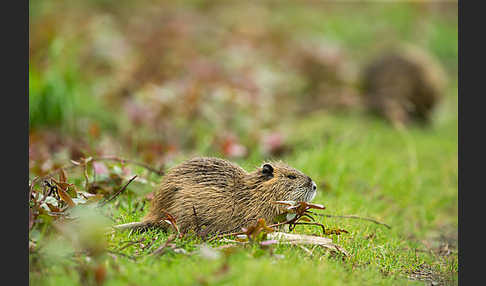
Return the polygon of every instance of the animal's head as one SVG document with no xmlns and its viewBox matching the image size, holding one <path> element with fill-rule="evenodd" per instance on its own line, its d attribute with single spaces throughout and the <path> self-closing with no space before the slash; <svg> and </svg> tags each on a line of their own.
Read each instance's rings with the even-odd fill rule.
<svg viewBox="0 0 486 286">
<path fill-rule="evenodd" d="M 257 177 L 261 184 L 261 189 L 270 194 L 277 200 L 305 201 L 310 202 L 315 196 L 317 187 L 314 181 L 308 176 L 282 162 L 269 162 L 265 163 L 253 173 Z"/>
</svg>

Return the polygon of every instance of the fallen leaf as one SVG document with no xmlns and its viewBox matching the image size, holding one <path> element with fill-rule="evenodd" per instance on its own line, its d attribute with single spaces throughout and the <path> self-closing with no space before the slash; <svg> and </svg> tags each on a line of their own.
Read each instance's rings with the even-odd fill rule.
<svg viewBox="0 0 486 286">
<path fill-rule="evenodd" d="M 280 232 L 274 232 L 268 234 L 268 238 L 271 239 L 277 240 L 282 243 L 290 244 L 295 245 L 307 244 L 314 245 L 318 245 L 324 247 L 328 249 L 342 253 L 347 256 L 349 255 L 342 247 L 337 245 L 333 243 L 331 239 L 324 237 L 305 235 L 292 234 Z"/>
<path fill-rule="evenodd" d="M 59 173 L 59 180 L 62 184 L 63 183 L 67 182 L 67 175 L 64 169 L 61 168 L 59 171 L 60 175 Z"/>
<path fill-rule="evenodd" d="M 58 184 L 58 187 L 65 191 L 66 189 L 67 191 L 68 187 L 70 187 L 74 186 L 74 184 L 70 184 L 65 182 L 58 182 L 54 179 L 51 180 L 54 182 L 57 186 Z"/>
<path fill-rule="evenodd" d="M 95 280 L 97 284 L 97 285 L 101 285 L 104 283 L 106 276 L 106 269 L 103 264 L 100 264 L 95 270 Z"/>
<path fill-rule="evenodd" d="M 60 188 L 58 190 L 59 197 L 64 201 L 71 207 L 74 207 L 75 205 L 75 204 L 71 198 L 67 193 L 67 192 Z"/>
<path fill-rule="evenodd" d="M 91 123 L 89 127 L 89 134 L 94 138 L 99 138 L 101 131 L 99 125 L 95 123 Z"/>
<path fill-rule="evenodd" d="M 54 212 L 60 212 L 61 210 L 57 207 L 49 203 L 46 203 L 46 204 L 51 211 Z"/>
<path fill-rule="evenodd" d="M 260 218 L 257 222 L 256 225 L 252 225 L 247 228 L 242 228 L 246 235 L 250 241 L 259 241 L 266 238 L 266 234 L 275 231 L 274 229 L 267 226 L 264 219 Z"/>
<path fill-rule="evenodd" d="M 163 220 L 167 223 L 172 226 L 177 233 L 179 233 L 180 232 L 178 227 L 177 224 L 176 219 L 169 213 L 165 211 L 164 212 L 165 214 L 167 219 Z"/>
</svg>

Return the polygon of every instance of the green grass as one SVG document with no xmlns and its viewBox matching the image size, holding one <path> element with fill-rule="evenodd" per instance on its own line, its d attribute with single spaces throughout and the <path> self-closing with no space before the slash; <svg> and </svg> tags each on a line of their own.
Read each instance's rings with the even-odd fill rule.
<svg viewBox="0 0 486 286">
<path fill-rule="evenodd" d="M 436 15 L 429 21 L 426 36 L 413 32 L 427 26 L 409 25 L 422 16 L 407 4 L 366 6 L 349 16 L 345 5 L 328 10 L 288 3 L 274 8 L 272 23 L 294 35 L 322 36 L 336 41 L 348 50 L 355 61 L 363 61 L 372 54 L 377 40 L 395 34 L 398 39 L 419 44 L 438 57 L 451 75 L 449 93 L 434 117 L 434 124 L 429 128 L 412 127 L 405 131 L 399 131 L 380 120 L 357 112 L 339 113 L 318 112 L 291 122 L 284 118 L 279 129 L 287 135 L 294 151 L 281 159 L 312 177 L 319 187 L 315 202 L 325 205 L 326 209 L 316 213 L 370 217 L 390 225 L 391 229 L 368 221 L 339 218 L 315 217 L 327 227 L 346 229 L 350 234 L 328 236 L 350 253 L 348 258 L 333 255 L 321 248 L 314 248 L 312 257 L 301 248 L 282 245 L 274 246 L 271 252 L 257 247 L 241 248 L 226 258 L 224 254 L 216 260 L 209 260 L 196 254 L 202 240 L 186 238 L 174 242 L 192 255 L 169 253 L 161 257 L 153 257 L 148 254 L 166 242 L 168 235 L 155 230 L 144 234 L 123 232 L 107 236 L 108 249 L 128 255 L 141 255 L 135 262 L 121 255 L 102 255 L 99 260 L 107 269 L 106 285 L 421 285 L 425 283 L 407 279 L 408 272 L 423 273 L 430 269 L 433 280 L 457 286 L 458 268 L 457 245 L 451 246 L 453 253 L 446 256 L 437 253 L 442 237 L 457 236 L 458 206 L 457 24 L 445 20 Z M 109 114 L 97 97 L 91 95 L 93 81 L 84 79 L 75 51 L 65 55 L 66 47 L 77 46 L 77 41 L 68 46 L 53 42 L 50 61 L 57 64 L 45 72 L 31 66 L 29 72 L 29 109 L 31 127 L 59 126 L 73 129 L 80 116 L 107 123 L 102 127 L 104 132 L 123 116 Z M 29 256 L 31 266 L 29 278 L 31 285 L 81 285 L 77 268 L 80 264 L 72 254 L 73 246 L 65 240 L 50 235 L 46 229 L 34 229 L 30 235 L 39 244 L 38 253 Z M 139 203 L 142 196 L 153 190 L 151 185 L 133 182 L 122 195 L 101 210 L 112 219 L 114 224 L 138 221 L 148 212 L 148 205 L 140 212 Z M 247 159 L 234 160 L 248 171 L 267 159 L 254 150 Z M 127 241 L 142 239 L 155 242 L 143 251 L 136 245 L 118 250 Z M 201 155 L 209 155 L 212 140 L 199 141 L 194 151 Z M 206 138 L 214 126 L 198 126 L 198 138 Z M 295 233 L 317 234 L 317 228 L 298 226 Z M 70 182 L 82 187 L 85 179 L 81 174 L 76 178 L 70 175 Z M 171 163 L 175 164 L 187 158 L 183 153 Z M 227 258 L 228 271 L 218 275 Z M 148 179 L 155 183 L 161 179 L 152 174 Z M 145 174 L 145 169 L 134 168 L 136 174 Z M 211 243 L 216 248 L 220 243 Z"/>
<path fill-rule="evenodd" d="M 121 246 L 123 241 L 158 238 L 152 247 L 140 253 L 143 257 L 135 262 L 121 256 L 115 261 L 108 256 L 104 262 L 108 270 L 107 285 L 196 285 L 207 283 L 211 285 L 293 285 L 297 283 L 305 285 L 394 285 L 401 284 L 422 285 L 418 282 L 405 279 L 409 271 L 420 271 L 424 267 L 430 267 L 436 280 L 457 284 L 457 252 L 447 256 L 440 256 L 427 251 L 438 246 L 439 235 L 450 235 L 450 230 L 457 231 L 457 117 L 450 109 L 443 121 L 430 129 L 412 128 L 405 132 L 396 130 L 379 120 L 359 114 L 337 114 L 317 113 L 291 124 L 292 140 L 298 150 L 284 159 L 291 165 L 307 173 L 320 185 L 324 182 L 330 187 L 320 190 L 314 201 L 328 207 L 320 213 L 340 215 L 352 214 L 364 217 L 371 217 L 390 225 L 391 229 L 366 221 L 349 219 L 316 217 L 319 221 L 328 227 L 344 228 L 351 233 L 338 236 L 332 235 L 334 242 L 344 247 L 351 255 L 347 258 L 334 257 L 322 249 L 316 248 L 312 257 L 298 247 L 276 246 L 272 253 L 284 255 L 284 259 L 278 259 L 267 251 L 254 248 L 242 249 L 229 257 L 229 271 L 221 276 L 214 275 L 224 262 L 224 256 L 212 262 L 199 256 L 170 253 L 159 258 L 147 256 L 165 241 L 167 235 L 157 231 L 129 236 L 128 232 L 118 233 L 109 239 L 109 250 L 115 250 Z M 110 204 L 105 211 L 119 223 L 138 221 L 148 211 L 136 212 L 134 206 L 137 198 L 150 191 L 150 186 L 135 187 L 119 199 L 118 205 Z M 32 285 L 76 284 L 78 280 L 76 271 L 63 262 L 46 266 L 47 276 L 32 272 L 30 277 Z M 189 252 L 196 250 L 200 240 L 187 239 L 175 242 Z M 254 155 L 238 163 L 250 170 L 265 158 Z M 294 232 L 311 234 L 318 232 L 315 228 L 299 226 Z M 133 245 L 120 252 L 133 256 L 138 247 Z"/>
</svg>

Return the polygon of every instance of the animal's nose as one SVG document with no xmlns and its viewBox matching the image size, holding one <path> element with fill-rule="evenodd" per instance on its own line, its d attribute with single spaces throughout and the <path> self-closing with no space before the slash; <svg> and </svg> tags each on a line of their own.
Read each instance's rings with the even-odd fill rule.
<svg viewBox="0 0 486 286">
<path fill-rule="evenodd" d="M 318 188 L 317 187 L 316 183 L 312 181 L 312 188 L 314 191 Z"/>
</svg>

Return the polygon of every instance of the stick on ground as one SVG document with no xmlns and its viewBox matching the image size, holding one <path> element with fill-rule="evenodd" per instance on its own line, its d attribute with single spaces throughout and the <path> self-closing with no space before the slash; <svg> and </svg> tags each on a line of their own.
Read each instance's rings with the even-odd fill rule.
<svg viewBox="0 0 486 286">
<path fill-rule="evenodd" d="M 387 224 L 383 223 L 371 218 L 361 217 L 354 215 L 337 215 L 321 214 L 317 214 L 313 213 L 316 215 L 325 217 L 340 218 L 344 218 L 357 219 L 370 221 L 377 224 L 382 225 L 388 228 L 388 229 L 392 229 L 390 228 L 392 227 Z"/>
<path fill-rule="evenodd" d="M 136 175 L 130 179 L 122 188 L 109 199 L 105 201 L 100 204 L 100 207 L 106 205 L 106 204 L 114 199 L 125 190 L 130 183 L 138 176 Z"/>
</svg>

